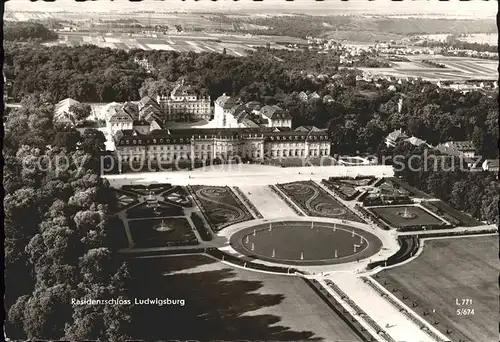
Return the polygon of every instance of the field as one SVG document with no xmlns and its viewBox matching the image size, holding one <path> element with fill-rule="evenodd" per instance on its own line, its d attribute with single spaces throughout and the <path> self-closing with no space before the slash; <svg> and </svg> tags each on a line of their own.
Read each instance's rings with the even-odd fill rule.
<svg viewBox="0 0 500 342">
<path fill-rule="evenodd" d="M 132 237 L 136 247 L 141 248 L 146 248 L 163 247 L 171 245 L 188 245 L 199 244 L 191 226 L 185 218 L 166 218 L 164 219 L 147 219 L 129 220 L 128 223 Z M 161 227 L 172 230 L 166 231 L 156 230 Z"/>
<path fill-rule="evenodd" d="M 362 70 L 369 72 L 374 75 L 392 76 L 400 78 L 411 77 L 420 77 L 425 80 L 434 81 L 442 80 L 457 81 L 472 79 L 489 80 L 493 81 L 498 79 L 496 75 L 497 71 L 498 61 L 465 57 L 453 57 L 437 55 L 421 55 L 419 56 L 406 56 L 411 62 L 393 62 L 393 68 L 359 68 Z M 444 64 L 447 68 L 435 68 L 422 63 L 422 59 L 429 59 L 440 64 Z"/>
<path fill-rule="evenodd" d="M 184 255 L 186 256 L 149 259 L 136 259 L 130 261 L 131 273 L 134 279 L 132 287 L 135 298 L 185 299 L 185 305 L 160 306 L 152 305 L 134 305 L 131 326 L 132 338 L 146 341 L 183 340 L 218 340 L 235 341 L 239 340 L 292 341 L 349 341 L 356 342 L 362 340 L 321 299 L 301 278 L 261 273 L 232 268 L 201 255 Z"/>
<path fill-rule="evenodd" d="M 198 201 L 200 208 L 215 232 L 218 231 L 227 226 L 237 223 L 253 219 L 253 217 L 245 206 L 239 200 L 229 187 L 206 186 L 194 185 L 191 188 Z"/>
<path fill-rule="evenodd" d="M 413 226 L 426 226 L 444 224 L 444 221 L 443 221 L 426 211 L 418 207 L 409 205 L 411 206 L 392 206 L 370 207 L 364 208 L 378 215 L 393 227 L 398 228 Z M 401 217 L 406 210 L 408 214 L 414 216 L 411 218 Z"/>
<path fill-rule="evenodd" d="M 382 242 L 374 235 L 365 231 L 348 225 L 319 222 L 296 221 L 276 222 L 263 224 L 241 230 L 234 234 L 231 238 L 231 245 L 242 254 L 273 262 L 294 265 L 316 265 L 345 263 L 367 258 L 378 252 L 382 246 Z"/>
<path fill-rule="evenodd" d="M 247 55 L 247 50 L 254 50 L 258 46 L 265 46 L 269 42 L 274 49 L 282 49 L 283 47 L 274 43 L 275 38 L 262 36 L 256 37 L 212 35 L 194 32 L 183 35 L 174 34 L 150 36 L 137 34 L 131 35 L 125 34 L 99 35 L 88 33 L 68 33 L 60 34 L 58 42 L 45 43 L 50 45 L 80 46 L 86 44 L 90 44 L 105 48 L 121 49 L 127 51 L 131 49 L 154 50 L 161 50 L 183 52 L 193 51 L 198 53 L 207 52 L 223 53 L 225 48 L 227 55 L 239 56 L 243 56 Z"/>
<path fill-rule="evenodd" d="M 329 217 L 365 223 L 347 208 L 317 185 L 310 181 L 302 181 L 299 182 L 279 184 L 275 185 L 298 206 L 310 216 Z"/>
<path fill-rule="evenodd" d="M 405 301 L 412 308 L 411 302 L 418 303 L 418 307 L 413 307 L 420 316 L 433 324 L 440 322 L 435 327 L 444 333 L 451 332 L 449 336 L 452 341 L 462 340 L 467 342 L 488 341 L 498 341 L 498 274 L 500 270 L 498 266 L 498 237 L 494 236 L 480 237 L 455 238 L 426 241 L 424 248 L 424 252 L 416 259 L 402 266 L 390 269 L 379 274 L 379 278 L 374 278 L 391 291 L 396 288 L 400 290 L 395 293 L 400 299 L 405 295 Z M 474 309 L 474 314 L 465 315 L 456 313 L 464 308 Z M 469 305 L 456 305 L 465 303 L 467 299 L 473 302 Z"/>
</svg>

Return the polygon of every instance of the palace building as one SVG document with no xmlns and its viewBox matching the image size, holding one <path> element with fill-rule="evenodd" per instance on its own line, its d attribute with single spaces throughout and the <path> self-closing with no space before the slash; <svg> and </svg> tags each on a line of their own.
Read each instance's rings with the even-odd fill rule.
<svg viewBox="0 0 500 342">
<path fill-rule="evenodd" d="M 155 130 L 147 134 L 142 134 L 136 130 L 125 130 L 117 133 L 115 137 L 116 157 L 121 162 L 143 162 L 147 161 L 160 164 L 167 164 L 179 159 L 201 161 L 219 158 L 224 159 L 231 159 L 237 156 L 254 160 L 297 158 L 330 156 L 330 140 L 327 132 L 312 126 L 303 126 L 293 130 L 286 128 L 243 128 L 215 129 L 199 129 Z"/>
<path fill-rule="evenodd" d="M 168 96 L 157 96 L 157 101 L 164 115 L 164 121 L 195 121 L 203 119 L 207 121 L 211 119 L 211 115 L 210 96 L 198 96 L 194 90 L 189 86 L 184 85 L 184 81 L 182 81 L 175 86 Z"/>
</svg>

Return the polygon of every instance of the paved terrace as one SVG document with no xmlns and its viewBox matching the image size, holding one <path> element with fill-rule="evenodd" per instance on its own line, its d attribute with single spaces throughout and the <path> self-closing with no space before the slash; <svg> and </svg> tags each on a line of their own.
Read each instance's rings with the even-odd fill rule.
<svg viewBox="0 0 500 342">
<path fill-rule="evenodd" d="M 351 177 L 358 176 L 369 175 L 377 177 L 392 177 L 394 174 L 392 166 L 381 165 L 353 166 L 321 166 L 299 167 L 289 167 L 285 168 L 265 165 L 245 164 L 237 164 L 233 165 L 214 165 L 188 171 L 175 171 L 131 173 L 116 175 L 104 175 L 103 177 L 108 179 L 111 185 L 115 187 L 132 184 L 169 183 L 176 185 L 207 185 L 232 186 L 265 185 L 297 181 L 311 180 L 320 181 L 323 179 L 334 176 L 347 176 Z"/>
</svg>

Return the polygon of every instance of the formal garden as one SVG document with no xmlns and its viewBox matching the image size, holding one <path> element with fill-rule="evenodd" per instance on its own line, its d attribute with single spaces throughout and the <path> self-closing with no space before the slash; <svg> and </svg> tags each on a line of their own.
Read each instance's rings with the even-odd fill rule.
<svg viewBox="0 0 500 342">
<path fill-rule="evenodd" d="M 341 203 L 312 181 L 300 181 L 289 183 L 277 184 L 276 187 L 292 200 L 294 204 L 304 211 L 307 215 L 312 216 L 327 217 L 364 223 L 366 223 Z"/>
<path fill-rule="evenodd" d="M 364 209 L 372 213 L 373 213 L 376 218 L 385 222 L 392 227 L 402 231 L 428 229 L 451 228 L 448 224 L 438 217 L 423 209 L 417 206 L 410 205 L 400 206 L 393 205 L 391 206 L 386 206 L 368 207 Z"/>
<path fill-rule="evenodd" d="M 358 177 L 354 178 L 348 177 L 331 177 L 327 179 L 322 180 L 322 183 L 330 190 L 335 193 L 340 197 L 345 200 L 352 200 L 354 199 L 363 192 L 363 188 L 371 185 L 376 182 L 376 178 L 371 176 L 367 176 L 363 177 Z"/>
<path fill-rule="evenodd" d="M 230 225 L 245 221 L 251 220 L 254 218 L 250 212 L 229 187 L 215 186 L 192 185 L 188 187 L 198 205 L 210 226 L 215 233 Z"/>
<path fill-rule="evenodd" d="M 185 245 L 195 245 L 199 243 L 188 220 L 186 218 L 178 217 L 177 218 L 143 219 L 129 220 L 128 223 L 132 237 L 136 248 L 148 248 Z"/>
</svg>

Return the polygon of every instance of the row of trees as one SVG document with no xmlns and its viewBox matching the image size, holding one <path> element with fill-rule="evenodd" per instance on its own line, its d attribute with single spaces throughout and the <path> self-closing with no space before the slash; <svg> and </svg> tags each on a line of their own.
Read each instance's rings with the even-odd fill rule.
<svg viewBox="0 0 500 342">
<path fill-rule="evenodd" d="M 129 338 L 130 306 L 111 303 L 100 305 L 77 305 L 71 301 L 78 299 L 121 300 L 128 299 L 127 286 L 130 277 L 127 265 L 120 262 L 113 254 L 118 247 L 113 244 L 118 221 L 111 216 L 111 209 L 116 203 L 116 198 L 107 181 L 99 176 L 99 155 L 104 147 L 104 137 L 93 131 L 85 132 L 81 138 L 78 132 L 52 126 L 52 107 L 43 96 L 33 95 L 23 101 L 23 107 L 14 111 L 5 122 L 6 137 L 4 183 L 6 195 L 4 202 L 6 288 L 5 305 L 7 315 L 6 332 L 8 337 L 16 339 L 71 340 L 76 341 L 105 339 L 109 341 L 123 341 Z M 70 139 L 64 139 L 64 134 L 71 135 Z"/>
<path fill-rule="evenodd" d="M 425 153 L 425 147 L 416 147 L 407 143 L 397 145 L 392 152 L 394 156 L 400 156 L 403 167 L 396 171 L 396 176 L 400 176 L 411 185 L 435 196 L 451 204 L 454 208 L 468 213 L 479 220 L 499 225 L 499 210 L 498 206 L 500 189 L 500 184 L 496 178 L 497 174 L 486 172 L 472 172 L 463 170 L 460 166 L 460 160 L 449 158 L 434 158 L 439 155 L 434 151 Z"/>
</svg>

